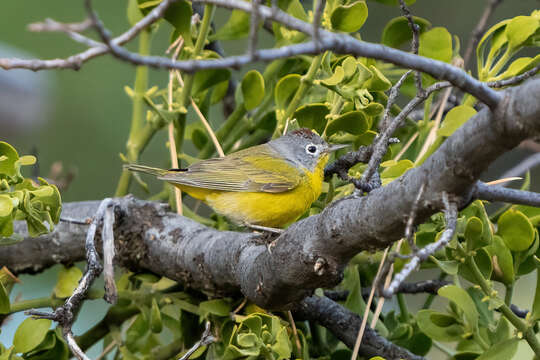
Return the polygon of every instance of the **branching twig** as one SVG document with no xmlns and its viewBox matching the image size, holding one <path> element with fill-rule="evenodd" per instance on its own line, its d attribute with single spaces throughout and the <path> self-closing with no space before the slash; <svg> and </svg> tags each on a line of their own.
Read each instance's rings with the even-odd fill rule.
<svg viewBox="0 0 540 360">
<path fill-rule="evenodd" d="M 485 30 L 489 18 L 495 9 L 503 0 L 488 0 L 488 2 L 481 17 L 471 35 L 470 40 L 467 46 L 464 57 L 464 67 L 466 68 L 472 54 Z"/>
<path fill-rule="evenodd" d="M 179 360 L 188 360 L 194 352 L 198 350 L 201 346 L 205 346 L 210 344 L 216 341 L 216 338 L 212 335 L 211 330 L 211 325 L 209 321 L 207 321 L 205 327 L 205 329 L 200 340 L 195 343 Z"/>
<path fill-rule="evenodd" d="M 383 157 L 386 153 L 389 145 L 391 136 L 397 128 L 397 126 L 402 120 L 396 116 L 391 125 L 389 121 L 390 110 L 396 99 L 399 93 L 399 89 L 405 80 L 412 71 L 407 71 L 391 89 L 387 102 L 387 104 L 380 127 L 382 131 L 375 139 L 373 143 L 373 152 L 366 168 L 360 180 L 353 180 L 354 185 L 362 191 L 369 192 L 373 189 L 380 186 L 380 178 L 373 179 L 374 174 L 378 171 L 379 166 Z"/>
<path fill-rule="evenodd" d="M 27 26 L 28 30 L 32 32 L 63 32 L 67 34 L 70 38 L 77 42 L 81 43 L 90 47 L 94 47 L 105 48 L 105 45 L 94 40 L 88 37 L 82 35 L 79 33 L 88 29 L 91 25 L 91 20 L 87 19 L 82 22 L 78 23 L 61 23 L 54 20 L 55 19 L 47 18 L 42 22 L 32 23 Z"/>
<path fill-rule="evenodd" d="M 104 218 L 108 209 L 113 203 L 112 199 L 106 197 L 101 203 L 88 229 L 86 237 L 85 246 L 87 263 L 86 270 L 77 287 L 73 293 L 66 301 L 63 306 L 59 307 L 52 313 L 47 313 L 31 310 L 26 313 L 38 318 L 46 318 L 58 322 L 61 327 L 69 347 L 73 354 L 80 360 L 88 360 L 88 358 L 73 339 L 72 326 L 75 320 L 75 316 L 87 294 L 94 280 L 98 277 L 102 270 L 102 266 L 96 249 L 94 240 L 97 228 L 99 224 Z"/>
<path fill-rule="evenodd" d="M 409 9 L 406 5 L 404 0 L 400 0 L 400 8 L 402 12 L 407 20 L 412 33 L 412 39 L 411 44 L 412 52 L 418 56 L 419 44 L 419 26 L 414 21 Z M 424 90 L 422 86 L 422 76 L 420 71 L 415 71 L 415 83 L 418 94 L 422 94 Z"/>
<path fill-rule="evenodd" d="M 419 265 L 423 261 L 440 249 L 448 244 L 449 241 L 453 238 L 457 223 L 457 206 L 455 202 L 450 202 L 447 194 L 443 192 L 442 197 L 445 208 L 446 229 L 437 242 L 430 244 L 419 250 L 413 254 L 410 260 L 394 278 L 388 287 L 382 291 L 382 295 L 387 298 L 392 297 L 398 290 L 400 285 Z"/>
</svg>

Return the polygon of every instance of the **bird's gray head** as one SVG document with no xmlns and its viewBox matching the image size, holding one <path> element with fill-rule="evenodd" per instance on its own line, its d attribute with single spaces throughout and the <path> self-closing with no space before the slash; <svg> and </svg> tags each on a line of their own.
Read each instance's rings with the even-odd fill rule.
<svg viewBox="0 0 540 360">
<path fill-rule="evenodd" d="M 306 128 L 301 128 L 290 132 L 283 136 L 268 143 L 270 146 L 285 158 L 299 166 L 314 171 L 322 157 L 326 157 L 332 151 L 345 147 L 347 145 L 330 145 L 318 135 Z"/>
</svg>

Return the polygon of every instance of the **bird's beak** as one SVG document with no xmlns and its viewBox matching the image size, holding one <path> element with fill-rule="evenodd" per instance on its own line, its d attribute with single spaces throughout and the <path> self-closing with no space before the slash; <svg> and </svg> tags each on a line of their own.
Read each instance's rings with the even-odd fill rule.
<svg viewBox="0 0 540 360">
<path fill-rule="evenodd" d="M 326 151 L 328 153 L 330 153 L 338 150 L 344 148 L 351 146 L 350 144 L 331 144 L 333 145 L 329 145 Z"/>
</svg>

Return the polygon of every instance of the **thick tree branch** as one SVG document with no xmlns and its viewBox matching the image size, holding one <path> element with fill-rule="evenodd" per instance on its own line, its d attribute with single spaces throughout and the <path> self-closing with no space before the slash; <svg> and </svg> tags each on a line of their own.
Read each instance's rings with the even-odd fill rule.
<svg viewBox="0 0 540 360">
<path fill-rule="evenodd" d="M 351 349 L 354 345 L 361 322 L 361 317 L 326 297 L 311 296 L 304 299 L 295 310 L 295 315 L 308 320 L 317 322 L 331 331 Z M 405 359 L 418 360 L 424 359 L 423 357 L 413 354 L 405 349 L 395 345 L 379 335 L 372 328 L 366 328 L 364 335 L 364 341 L 360 350 L 359 354 L 368 358 L 375 356 L 381 356 L 389 360 Z"/>
<path fill-rule="evenodd" d="M 540 193 L 533 192 L 508 188 L 501 186 L 490 186 L 478 181 L 473 190 L 472 197 L 493 202 L 502 202 L 540 207 Z"/>
<path fill-rule="evenodd" d="M 448 192 L 450 200 L 462 206 L 469 202 L 478 177 L 496 158 L 524 140 L 540 133 L 540 104 L 536 100 L 540 93 L 540 80 L 532 80 L 518 87 L 505 90 L 502 105 L 493 113 L 487 108 L 479 112 L 445 141 L 437 151 L 420 166 L 410 170 L 398 179 L 364 197 L 342 199 L 331 204 L 320 214 L 307 218 L 292 225 L 276 239 L 271 254 L 258 235 L 250 233 L 222 232 L 208 228 L 189 219 L 165 212 L 160 205 L 127 197 L 118 200 L 118 214 L 114 231 L 118 263 L 136 269 L 146 269 L 182 282 L 189 286 L 218 294 L 242 293 L 260 306 L 269 309 L 289 308 L 319 287 L 332 287 L 340 281 L 343 269 L 353 255 L 363 250 L 385 248 L 403 236 L 409 213 L 420 187 L 425 183 L 425 192 L 416 215 L 416 223 L 421 223 L 429 216 L 443 208 L 440 193 Z M 0 253 L 0 262 L 17 273 L 39 270 L 54 263 L 79 261 L 85 257 L 82 247 L 86 226 L 61 223 L 52 234 L 30 239 L 4 249 Z M 66 204 L 64 216 L 83 219 L 95 213 L 97 202 Z M 18 224 L 16 232 L 25 233 Z"/>
</svg>

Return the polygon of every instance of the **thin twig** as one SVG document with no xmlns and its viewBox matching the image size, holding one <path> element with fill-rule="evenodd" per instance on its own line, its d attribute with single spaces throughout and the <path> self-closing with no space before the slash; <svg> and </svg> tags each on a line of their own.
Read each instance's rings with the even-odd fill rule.
<svg viewBox="0 0 540 360">
<path fill-rule="evenodd" d="M 464 67 L 466 68 L 473 52 L 486 28 L 488 20 L 495 9 L 503 0 L 489 0 L 480 19 L 477 24 L 471 35 L 470 40 L 467 46 L 464 57 Z"/>
<path fill-rule="evenodd" d="M 169 148 L 171 163 L 172 168 L 179 168 L 178 156 L 176 144 L 176 140 L 174 134 L 174 124 L 172 121 L 168 126 L 168 134 Z M 168 94 L 168 110 L 171 111 L 173 110 L 172 103 L 173 105 L 173 94 L 174 70 L 169 70 Z M 180 188 L 174 186 L 175 202 L 176 206 L 176 210 L 179 215 L 183 214 L 182 194 Z M 177 44 L 174 52 L 172 57 L 174 61 L 178 56 L 181 49 L 183 45 L 183 40 L 181 36 L 174 42 Z M 171 50 L 169 48 L 167 51 Z"/>
<path fill-rule="evenodd" d="M 406 5 L 404 0 L 400 0 L 400 8 L 402 12 L 407 20 L 412 33 L 412 39 L 411 44 L 412 52 L 416 55 L 418 55 L 419 47 L 419 25 L 415 23 L 409 9 Z M 415 83 L 418 94 L 422 94 L 424 90 L 422 86 L 422 76 L 420 71 L 415 71 Z"/>
<path fill-rule="evenodd" d="M 414 270 L 419 266 L 421 262 L 425 260 L 434 253 L 448 244 L 453 237 L 457 226 L 457 204 L 449 200 L 447 194 L 443 191 L 442 198 L 445 209 L 446 228 L 438 241 L 434 243 L 429 244 L 423 248 L 414 253 L 410 260 L 394 278 L 394 279 L 387 288 L 382 291 L 382 295 L 386 298 L 392 297 L 398 290 L 400 285 L 410 274 Z"/>
<path fill-rule="evenodd" d="M 351 360 L 357 359 L 358 355 L 364 332 L 366 327 L 371 306 L 375 292 L 376 288 L 375 284 L 379 281 L 381 275 L 381 271 L 384 263 L 386 259 L 388 252 L 388 248 L 386 248 L 383 253 L 382 258 L 379 264 L 377 272 L 367 301 L 361 323 L 351 357 Z"/>
<path fill-rule="evenodd" d="M 291 324 L 292 330 L 293 330 L 293 334 L 297 348 L 298 352 L 301 353 L 301 343 L 299 338 L 298 333 L 294 319 L 291 311 L 289 311 L 291 310 L 287 311 L 288 319 Z"/>
<path fill-rule="evenodd" d="M 52 313 L 31 310 L 25 313 L 38 318 L 43 318 L 50 319 L 57 322 L 62 328 L 63 334 L 72 353 L 80 360 L 87 360 L 89 359 L 79 347 L 73 338 L 72 327 L 75 320 L 75 315 L 81 306 L 93 282 L 99 275 L 103 269 L 94 242 L 97 227 L 104 218 L 108 208 L 113 205 L 113 199 L 107 198 L 101 202 L 95 215 L 88 229 L 86 237 L 85 245 L 87 264 L 85 272 L 73 294 L 65 301 L 64 305 L 58 308 Z"/>
<path fill-rule="evenodd" d="M 397 123 L 401 122 L 401 118 L 397 117 L 390 124 L 389 116 L 391 107 L 394 104 L 399 92 L 400 87 L 412 71 L 409 70 L 404 74 L 392 88 L 389 95 L 386 108 L 381 123 L 381 132 L 374 141 L 373 152 L 366 169 L 363 173 L 360 181 L 352 181 L 360 190 L 368 192 L 375 188 L 380 186 L 380 183 L 373 183 L 373 176 L 378 170 L 380 163 L 388 148 L 390 138 L 397 127 Z M 381 182 L 379 178 L 377 182 Z"/>
<path fill-rule="evenodd" d="M 72 39 L 89 47 L 97 47 L 106 48 L 105 45 L 90 38 L 82 35 L 79 33 L 88 29 L 92 24 L 92 20 L 87 19 L 79 23 L 61 23 L 47 17 L 43 22 L 32 23 L 27 26 L 27 29 L 32 32 L 62 32 L 67 34 Z"/>
<path fill-rule="evenodd" d="M 115 254 L 114 237 L 113 227 L 115 222 L 114 207 L 111 206 L 106 209 L 103 220 L 103 228 L 102 232 L 103 246 L 103 269 L 105 292 L 104 299 L 111 304 L 116 304 L 118 296 L 114 276 L 114 269 L 113 262 Z"/>
<path fill-rule="evenodd" d="M 216 338 L 212 335 L 211 330 L 211 325 L 209 321 L 207 321 L 205 326 L 205 330 L 202 335 L 201 339 L 194 344 L 179 360 L 188 360 L 194 352 L 198 350 L 201 346 L 205 346 L 212 343 L 216 341 Z"/>
<path fill-rule="evenodd" d="M 486 84 L 490 87 L 495 88 L 499 88 L 503 87 L 517 84 L 527 79 L 532 77 L 537 74 L 540 70 L 540 64 L 538 64 L 538 65 L 522 74 L 506 79 L 495 81 L 489 82 Z"/>
<path fill-rule="evenodd" d="M 317 49 L 319 49 L 318 45 L 320 40 L 319 29 L 321 25 L 321 20 L 324 9 L 326 4 L 326 0 L 317 0 L 317 2 L 313 15 L 313 40 Z"/>
<path fill-rule="evenodd" d="M 197 115 L 203 124 L 206 130 L 220 157 L 224 157 L 225 155 L 223 149 L 220 144 L 215 133 L 211 127 L 209 123 L 200 110 L 198 106 L 191 97 L 191 103 Z M 183 81 L 179 72 L 180 71 L 175 72 L 180 85 L 183 86 Z"/>
<path fill-rule="evenodd" d="M 248 40 L 248 47 L 247 54 L 254 60 L 256 60 L 256 52 L 258 37 L 258 31 L 260 20 L 259 8 L 261 0 L 251 0 L 252 7 L 250 23 L 250 28 Z"/>
<path fill-rule="evenodd" d="M 441 100 L 434 122 L 426 139 L 422 146 L 420 151 L 416 158 L 417 162 L 422 159 L 436 139 L 437 131 L 439 129 L 447 102 L 453 88 L 447 88 L 444 93 Z"/>
</svg>

